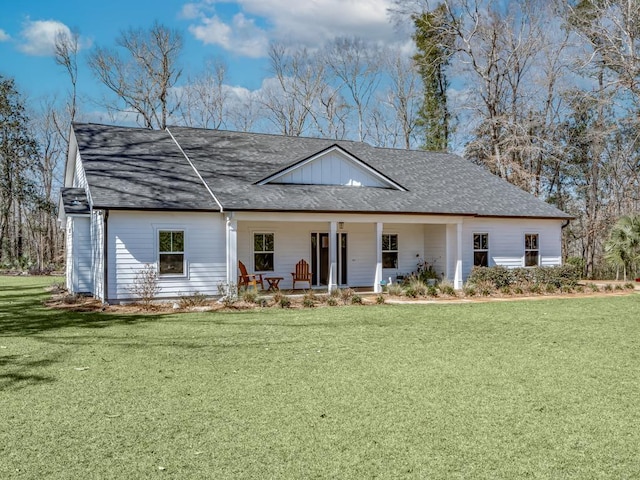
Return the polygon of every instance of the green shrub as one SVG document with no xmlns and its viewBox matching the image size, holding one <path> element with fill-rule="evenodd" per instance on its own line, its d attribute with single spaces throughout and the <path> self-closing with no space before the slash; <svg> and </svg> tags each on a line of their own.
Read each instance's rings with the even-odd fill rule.
<svg viewBox="0 0 640 480">
<path fill-rule="evenodd" d="M 387 291 L 389 295 L 396 296 L 401 296 L 403 293 L 403 287 L 398 283 L 393 283 L 388 285 L 387 286 Z"/>
<path fill-rule="evenodd" d="M 625 289 L 629 289 L 631 290 L 635 289 L 635 285 L 633 283 L 629 282 L 627 283 L 625 283 L 624 287 Z"/>
<path fill-rule="evenodd" d="M 456 290 L 455 289 L 452 283 L 447 280 L 444 280 L 439 283 L 438 288 L 440 292 L 444 295 L 449 296 L 457 296 Z"/>
<path fill-rule="evenodd" d="M 179 297 L 179 305 L 181 309 L 187 309 L 192 307 L 196 307 L 203 306 L 207 303 L 207 296 L 197 291 L 192 292 L 194 293 L 188 294 L 181 294 Z"/>
<path fill-rule="evenodd" d="M 556 293 L 559 287 L 551 283 L 547 283 L 544 287 L 544 291 L 549 294 Z"/>
<path fill-rule="evenodd" d="M 326 301 L 327 305 L 332 306 L 336 306 L 338 305 L 338 301 L 336 297 L 334 296 L 328 296 Z"/>
<path fill-rule="evenodd" d="M 385 300 L 386 302 L 384 295 L 380 294 L 376 297 L 376 304 L 385 304 Z"/>
<path fill-rule="evenodd" d="M 434 285 L 427 285 L 426 294 L 427 296 L 432 297 L 437 297 L 438 295 L 438 290 L 436 286 Z"/>
<path fill-rule="evenodd" d="M 339 296 L 343 303 L 344 305 L 349 304 L 352 297 L 355 293 L 352 289 L 348 288 L 343 288 L 345 289 L 335 289 L 339 292 Z"/>
<path fill-rule="evenodd" d="M 600 289 L 599 288 L 595 283 L 588 283 L 586 286 L 593 292 L 599 292 Z"/>
<path fill-rule="evenodd" d="M 500 293 L 504 295 L 509 295 L 513 292 L 512 291 L 510 286 L 505 286 L 501 288 L 500 289 Z"/>
<path fill-rule="evenodd" d="M 309 290 L 304 293 L 303 300 L 303 306 L 309 308 L 313 307 L 317 304 L 318 299 L 314 292 L 310 290 Z"/>
<path fill-rule="evenodd" d="M 496 289 L 499 289 L 510 284 L 512 281 L 512 275 L 509 269 L 503 266 L 483 267 L 474 266 L 467 280 L 468 282 L 476 285 L 481 284 L 485 285 L 490 284 Z"/>
<path fill-rule="evenodd" d="M 616 284 L 614 288 L 616 289 L 614 290 L 621 291 L 619 290 L 624 290 L 624 287 L 620 284 Z"/>
<path fill-rule="evenodd" d="M 472 297 L 476 295 L 477 293 L 475 286 L 471 284 L 467 283 L 468 284 L 465 284 L 463 288 L 463 292 L 465 296 Z"/>
<path fill-rule="evenodd" d="M 578 285 L 575 287 L 575 291 L 578 293 L 584 293 L 585 290 L 583 285 Z"/>
<path fill-rule="evenodd" d="M 524 294 L 525 289 L 521 286 L 523 285 L 517 285 L 513 287 L 513 293 L 517 295 L 521 295 Z"/>
<path fill-rule="evenodd" d="M 536 294 L 541 294 L 542 292 L 542 286 L 538 283 L 531 283 L 528 287 L 528 289 L 529 293 Z"/>
<path fill-rule="evenodd" d="M 574 288 L 570 286 L 566 285 L 567 286 L 562 286 L 560 290 L 561 290 L 562 293 L 572 293 L 574 292 Z"/>
<path fill-rule="evenodd" d="M 415 298 L 420 297 L 427 295 L 428 291 L 427 286 L 423 282 L 416 278 L 413 278 L 405 289 L 405 295 L 411 298 Z"/>
<path fill-rule="evenodd" d="M 244 301 L 248 303 L 256 303 L 258 297 L 258 293 L 253 289 L 246 289 L 242 292 L 241 296 L 243 300 Z"/>
<path fill-rule="evenodd" d="M 606 292 L 610 292 L 614 289 L 613 288 L 611 284 L 606 284 L 604 287 L 604 291 Z"/>
<path fill-rule="evenodd" d="M 480 281 L 475 283 L 475 284 L 477 291 L 477 293 L 481 296 L 490 296 L 495 290 L 495 285 L 489 280 L 484 280 Z"/>
<path fill-rule="evenodd" d="M 572 265 L 564 265 L 562 266 L 519 268 L 509 269 L 503 266 L 485 267 L 474 267 L 471 272 L 468 279 L 468 283 L 475 284 L 491 284 L 494 290 L 500 290 L 504 287 L 520 284 L 528 285 L 533 283 L 543 285 L 551 284 L 557 289 L 564 285 L 575 286 L 580 277 L 578 269 Z"/>
<path fill-rule="evenodd" d="M 355 293 L 353 293 L 350 298 L 350 300 L 351 304 L 356 305 L 361 305 L 363 304 L 363 300 L 361 296 L 359 294 Z"/>
<path fill-rule="evenodd" d="M 278 302 L 279 306 L 282 308 L 289 308 L 291 305 L 291 300 L 288 296 L 284 295 L 282 295 Z"/>
</svg>

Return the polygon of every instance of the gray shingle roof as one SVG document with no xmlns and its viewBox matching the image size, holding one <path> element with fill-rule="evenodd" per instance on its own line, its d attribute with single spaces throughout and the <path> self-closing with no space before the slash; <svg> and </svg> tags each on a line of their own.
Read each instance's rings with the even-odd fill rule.
<svg viewBox="0 0 640 480">
<path fill-rule="evenodd" d="M 225 210 L 358 212 L 440 214 L 457 214 L 491 216 L 569 218 L 567 214 L 523 191 L 462 158 L 453 154 L 378 148 L 359 142 L 210 130 L 181 127 L 168 128 Z M 73 124 L 95 207 L 148 209 L 219 210 L 217 205 L 167 132 L 89 124 Z M 391 189 L 341 186 L 274 184 L 258 185 L 254 183 L 292 164 L 335 144 L 408 190 L 404 192 Z"/>
<path fill-rule="evenodd" d="M 86 215 L 90 214 L 90 207 L 85 190 L 81 188 L 63 188 L 61 191 L 62 202 L 65 215 Z"/>
</svg>

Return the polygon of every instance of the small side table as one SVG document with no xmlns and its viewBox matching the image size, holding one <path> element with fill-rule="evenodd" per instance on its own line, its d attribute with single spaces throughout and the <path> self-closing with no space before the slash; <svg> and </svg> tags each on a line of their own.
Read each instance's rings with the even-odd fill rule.
<svg viewBox="0 0 640 480">
<path fill-rule="evenodd" d="M 265 281 L 266 279 L 269 285 L 267 291 L 279 291 L 279 284 L 282 279 L 283 281 L 283 277 L 264 277 Z"/>
</svg>

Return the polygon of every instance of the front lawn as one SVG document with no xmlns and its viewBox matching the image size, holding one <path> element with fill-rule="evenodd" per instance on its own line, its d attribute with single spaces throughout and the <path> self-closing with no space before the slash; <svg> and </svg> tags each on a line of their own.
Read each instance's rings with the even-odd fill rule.
<svg viewBox="0 0 640 480">
<path fill-rule="evenodd" d="M 553 478 L 640 478 L 640 296 L 636 294 L 609 297 L 445 305 L 404 305 L 152 315 L 63 312 L 42 307 L 50 277 L 0 277 L 0 478 L 61 479 L 383 478 L 478 479 Z"/>
</svg>

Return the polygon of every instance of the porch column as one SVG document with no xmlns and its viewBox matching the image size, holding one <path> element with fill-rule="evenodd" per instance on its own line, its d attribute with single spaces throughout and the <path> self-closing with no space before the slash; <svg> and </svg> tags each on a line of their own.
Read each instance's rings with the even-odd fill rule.
<svg viewBox="0 0 640 480">
<path fill-rule="evenodd" d="M 462 289 L 462 227 L 462 223 L 456 223 L 456 235 L 457 239 L 456 244 L 456 261 L 455 265 L 454 288 L 457 289 Z"/>
<path fill-rule="evenodd" d="M 374 282 L 374 292 L 379 294 L 382 290 L 381 281 L 382 283 L 382 241 L 383 223 L 378 221 L 375 225 L 375 237 L 376 259 L 376 264 Z"/>
<path fill-rule="evenodd" d="M 228 287 L 233 287 L 233 290 L 228 293 L 237 294 L 238 270 L 237 239 L 237 221 L 233 217 L 233 213 L 226 218 L 226 257 L 227 263 L 226 282 Z"/>
<path fill-rule="evenodd" d="M 329 268 L 328 291 L 330 292 L 337 288 L 337 221 L 330 221 L 329 244 Z"/>
</svg>

